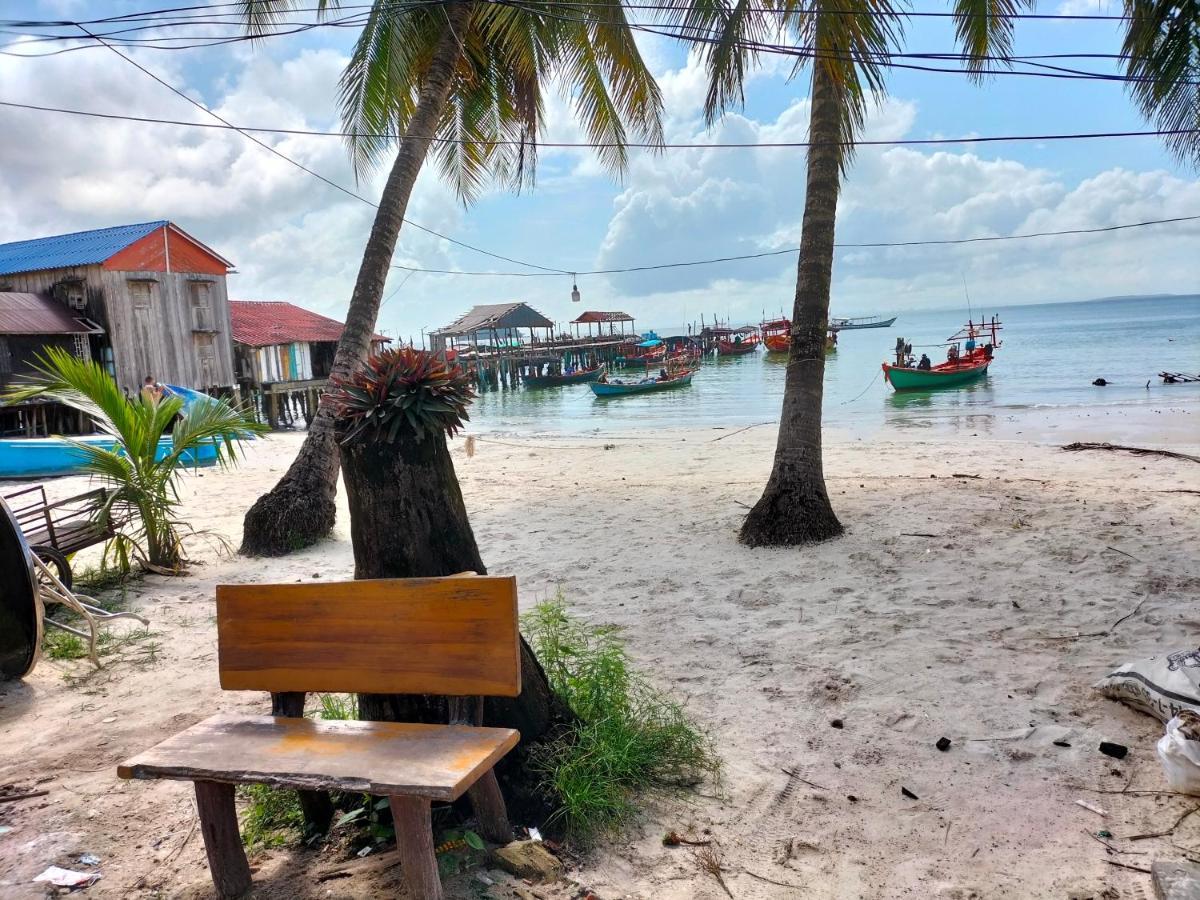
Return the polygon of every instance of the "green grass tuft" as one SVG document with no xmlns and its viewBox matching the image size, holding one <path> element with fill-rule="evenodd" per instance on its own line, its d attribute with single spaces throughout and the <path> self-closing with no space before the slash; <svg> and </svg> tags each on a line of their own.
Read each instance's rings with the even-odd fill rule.
<svg viewBox="0 0 1200 900">
<path fill-rule="evenodd" d="M 58 660 L 73 660 L 86 657 L 88 648 L 86 642 L 76 635 L 55 629 L 47 628 L 44 635 L 42 648 L 44 655 L 48 658 Z"/>
<path fill-rule="evenodd" d="M 246 785 L 238 788 L 238 795 L 247 803 L 242 823 L 242 841 L 247 848 L 253 850 L 266 849 L 283 845 L 295 838 L 303 829 L 303 816 L 297 792 L 292 790 L 276 789 L 263 785 Z"/>
<path fill-rule="evenodd" d="M 353 694 L 319 694 L 321 706 L 319 713 L 320 719 L 331 720 L 356 720 L 358 715 L 357 695 Z"/>
<path fill-rule="evenodd" d="M 561 597 L 536 607 L 522 619 L 523 629 L 553 688 L 579 717 L 579 723 L 541 749 L 535 758 L 548 788 L 562 803 L 556 813 L 573 837 L 584 842 L 613 829 L 637 815 L 640 794 L 680 789 L 720 775 L 720 762 L 708 738 L 691 721 L 681 704 L 634 672 L 624 646 L 615 628 L 591 626 L 569 615 Z"/>
</svg>

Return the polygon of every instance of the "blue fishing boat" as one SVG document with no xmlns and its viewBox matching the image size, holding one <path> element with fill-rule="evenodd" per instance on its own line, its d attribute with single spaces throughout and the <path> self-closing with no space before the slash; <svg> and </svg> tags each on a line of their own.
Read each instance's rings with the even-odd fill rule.
<svg viewBox="0 0 1200 900">
<path fill-rule="evenodd" d="M 86 455 L 76 444 L 85 444 L 113 449 L 117 442 L 106 436 L 86 436 L 70 439 L 58 437 L 10 439 L 0 439 L 0 478 L 15 479 L 38 478 L 77 474 L 84 471 Z M 207 442 L 183 454 L 183 460 L 188 465 L 211 465 L 217 461 L 217 443 Z M 172 442 L 169 436 L 159 442 L 156 458 L 160 460 L 172 452 Z"/>
<path fill-rule="evenodd" d="M 588 385 L 597 397 L 605 397 L 622 396 L 676 388 L 690 384 L 696 370 L 687 370 L 662 378 L 647 378 L 635 381 L 618 380 L 607 380 L 592 382 Z"/>
</svg>

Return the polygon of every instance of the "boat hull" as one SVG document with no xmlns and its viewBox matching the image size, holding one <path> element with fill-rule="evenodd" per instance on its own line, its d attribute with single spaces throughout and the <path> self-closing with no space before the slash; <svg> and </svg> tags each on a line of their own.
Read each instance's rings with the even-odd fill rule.
<svg viewBox="0 0 1200 900">
<path fill-rule="evenodd" d="M 896 391 L 923 390 L 931 390 L 957 387 L 977 381 L 986 376 L 990 362 L 953 368 L 925 370 L 895 367 L 885 363 L 883 369 L 885 378 Z"/>
<path fill-rule="evenodd" d="M 746 341 L 739 343 L 720 341 L 718 344 L 718 355 L 723 356 L 738 356 L 751 354 L 756 352 L 759 345 L 758 341 Z"/>
<path fill-rule="evenodd" d="M 592 382 L 588 385 L 597 397 L 608 397 L 625 396 L 672 389 L 691 384 L 694 373 L 689 373 L 685 375 L 665 382 L 655 381 L 640 383 L 621 384 L 606 382 Z"/>
<path fill-rule="evenodd" d="M 887 319 L 874 322 L 860 323 L 849 322 L 845 324 L 834 323 L 830 326 L 836 331 L 871 329 L 874 328 L 889 328 L 894 324 L 898 317 L 894 317 Z"/>
<path fill-rule="evenodd" d="M 787 353 L 790 349 L 790 337 L 785 334 L 783 335 L 775 335 L 769 336 L 764 339 L 764 343 L 768 352 L 773 353 Z"/>
<path fill-rule="evenodd" d="M 603 366 L 592 370 L 564 375 L 536 376 L 524 379 L 525 386 L 529 388 L 544 388 L 576 384 L 585 383 L 596 380 L 603 371 Z"/>
<path fill-rule="evenodd" d="M 83 472 L 86 461 L 85 453 L 64 438 L 0 439 L 0 479 L 20 479 L 64 476 Z M 197 450 L 183 454 L 186 465 L 205 465 L 217 462 L 217 444 L 209 442 L 202 445 Z M 116 445 L 110 438 L 91 436 L 76 439 L 81 443 L 110 448 Z M 160 460 L 171 452 L 172 446 L 169 437 L 160 441 L 156 457 Z"/>
</svg>

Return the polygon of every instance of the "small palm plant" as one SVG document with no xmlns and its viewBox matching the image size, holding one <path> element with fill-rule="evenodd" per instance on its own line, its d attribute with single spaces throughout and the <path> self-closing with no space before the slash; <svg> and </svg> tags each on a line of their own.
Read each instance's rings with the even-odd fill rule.
<svg viewBox="0 0 1200 900">
<path fill-rule="evenodd" d="M 47 348 L 27 385 L 5 396 L 9 403 L 38 396 L 51 399 L 86 413 L 112 444 L 69 441 L 84 459 L 84 470 L 102 479 L 111 489 L 103 514 L 128 521 L 106 549 L 106 555 L 121 571 L 128 572 L 134 560 L 149 570 L 165 574 L 178 574 L 186 563 L 182 542 L 183 533 L 192 530 L 178 518 L 178 475 L 207 444 L 214 447 L 221 466 L 235 462 L 241 441 L 266 431 L 250 415 L 215 397 L 186 406 L 181 398 L 169 396 L 156 403 L 125 397 L 114 380 L 97 363 L 80 360 L 61 348 Z"/>
</svg>

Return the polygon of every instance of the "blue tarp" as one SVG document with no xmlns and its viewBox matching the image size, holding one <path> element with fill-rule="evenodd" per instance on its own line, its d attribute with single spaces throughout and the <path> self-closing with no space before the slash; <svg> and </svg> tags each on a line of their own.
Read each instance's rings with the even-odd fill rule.
<svg viewBox="0 0 1200 900">
<path fill-rule="evenodd" d="M 652 339 L 641 342 L 637 346 L 640 348 L 648 348 L 658 346 L 662 344 L 662 341 L 658 339 Z"/>
</svg>

